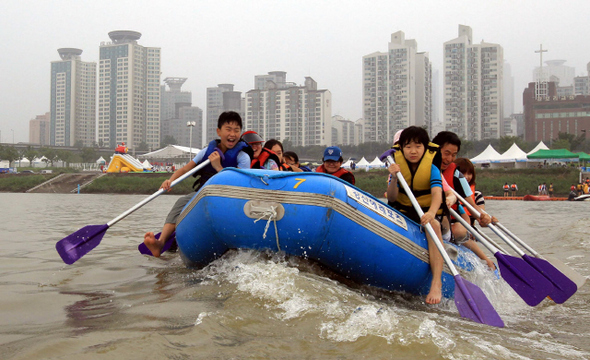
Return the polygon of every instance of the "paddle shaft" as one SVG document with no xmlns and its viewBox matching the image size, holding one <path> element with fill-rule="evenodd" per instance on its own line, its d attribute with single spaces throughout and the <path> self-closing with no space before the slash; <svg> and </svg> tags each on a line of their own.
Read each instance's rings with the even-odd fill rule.
<svg viewBox="0 0 590 360">
<path fill-rule="evenodd" d="M 475 236 L 477 240 L 483 244 L 492 254 L 496 254 L 500 250 L 491 243 L 480 234 L 466 221 L 458 214 L 451 208 L 449 208 L 450 214 L 458 221 L 471 233 Z"/>
<path fill-rule="evenodd" d="M 501 230 L 497 228 L 494 224 L 491 223 L 487 225 L 491 230 L 512 248 L 518 255 L 522 257 L 522 256 L 526 254 L 507 237 L 505 235 Z M 457 197 L 469 210 L 472 214 L 479 218 L 481 213 L 477 210 L 470 204 L 460 195 L 453 189 L 452 190 Z"/>
<path fill-rule="evenodd" d="M 167 191 L 167 190 L 161 188 L 156 192 L 140 202 L 117 217 L 105 224 L 110 227 L 145 205 L 163 193 Z M 210 164 L 210 160 L 208 159 L 203 162 L 194 168 L 184 174 L 175 180 L 171 183 L 170 188 L 176 185 L 206 166 Z"/>
<path fill-rule="evenodd" d="M 445 262 L 451 271 L 452 275 L 455 276 L 459 274 L 457 270 L 452 262 L 450 258 L 444 249 L 443 244 L 439 241 L 438 237 L 435 232 L 430 223 L 424 225 L 430 236 L 432 241 L 435 245 L 442 256 Z M 403 186 L 405 192 L 409 199 L 410 199 L 413 206 L 420 218 L 425 214 L 422 209 L 418 203 L 415 197 L 404 178 L 400 171 L 396 175 L 399 183 Z M 394 164 L 395 162 L 391 156 L 386 156 L 390 164 Z"/>
</svg>

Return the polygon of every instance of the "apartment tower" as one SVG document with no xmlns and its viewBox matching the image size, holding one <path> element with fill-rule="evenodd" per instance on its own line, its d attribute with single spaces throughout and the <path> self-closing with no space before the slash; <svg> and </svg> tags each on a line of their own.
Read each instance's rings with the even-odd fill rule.
<svg viewBox="0 0 590 360">
<path fill-rule="evenodd" d="M 364 138 L 365 142 L 375 141 L 389 144 L 398 130 L 414 125 L 432 128 L 432 67 L 427 53 L 417 51 L 417 42 L 413 40 L 406 40 L 404 32 L 400 31 L 392 34 L 387 53 L 376 52 L 363 57 L 363 98 Z"/>
<path fill-rule="evenodd" d="M 286 72 L 277 71 L 255 77 L 255 88 L 246 93 L 246 113 L 245 130 L 253 130 L 257 132 L 265 139 L 290 140 L 294 146 L 308 146 L 313 145 L 330 146 L 332 142 L 331 94 L 329 90 L 317 89 L 317 82 L 310 77 L 305 77 L 305 83 L 301 86 L 286 81 Z"/>
<path fill-rule="evenodd" d="M 62 48 L 57 50 L 62 60 L 51 62 L 51 78 L 50 121 L 50 144 L 54 146 L 73 146 L 78 143 L 87 146 L 93 146 L 96 140 L 96 62 L 81 62 L 82 49 Z"/>
<path fill-rule="evenodd" d="M 446 130 L 457 133 L 461 138 L 473 141 L 477 140 L 497 138 L 501 137 L 503 113 L 503 48 L 497 44 L 487 43 L 483 41 L 479 44 L 472 44 L 472 30 L 469 26 L 459 25 L 459 34 L 457 38 L 444 43 L 444 103 L 445 125 Z"/>
<path fill-rule="evenodd" d="M 160 148 L 160 48 L 140 46 L 137 42 L 141 36 L 140 32 L 123 30 L 109 32 L 110 42 L 103 42 L 100 46 L 99 83 L 98 136 L 100 146 L 109 146 L 114 148 L 118 143 L 125 142 L 130 149 L 135 149 L 143 143 L 150 149 Z"/>
</svg>

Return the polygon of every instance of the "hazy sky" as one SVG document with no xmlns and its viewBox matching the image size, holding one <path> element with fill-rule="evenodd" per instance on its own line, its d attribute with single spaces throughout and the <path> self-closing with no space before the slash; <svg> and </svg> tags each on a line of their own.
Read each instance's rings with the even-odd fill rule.
<svg viewBox="0 0 590 360">
<path fill-rule="evenodd" d="M 532 69 L 539 64 L 539 55 L 534 53 L 541 43 L 550 51 L 544 54 L 544 60 L 563 59 L 576 68 L 576 75 L 586 75 L 586 65 L 590 60 L 590 48 L 588 44 L 590 0 L 564 1 L 531 0 L 381 1 L 263 0 L 239 1 L 214 0 L 160 1 L 130 1 L 4 0 L 0 15 L 0 27 L 2 38 L 0 61 L 0 141 L 9 143 L 15 141 L 28 141 L 28 124 L 31 119 L 50 110 L 50 62 L 60 60 L 57 48 L 70 47 L 83 49 L 82 60 L 97 62 L 100 42 L 109 41 L 108 32 L 115 30 L 134 30 L 142 33 L 141 45 L 162 48 L 162 77 L 188 77 L 183 89 L 193 93 L 193 105 L 206 111 L 206 88 L 222 83 L 234 83 L 236 90 L 244 93 L 253 88 L 254 76 L 278 70 L 287 72 L 287 81 L 303 84 L 305 75 L 313 77 L 321 89 L 330 89 L 333 101 L 332 112 L 354 121 L 362 116 L 362 56 L 378 51 L 386 51 L 391 33 L 402 30 L 408 39 L 416 39 L 419 51 L 428 52 L 434 67 L 441 77 L 443 42 L 456 38 L 459 24 L 472 26 L 474 43 L 484 41 L 503 45 L 505 58 L 511 65 L 515 83 L 515 111 L 521 111 L 521 93 L 532 78 Z"/>
</svg>

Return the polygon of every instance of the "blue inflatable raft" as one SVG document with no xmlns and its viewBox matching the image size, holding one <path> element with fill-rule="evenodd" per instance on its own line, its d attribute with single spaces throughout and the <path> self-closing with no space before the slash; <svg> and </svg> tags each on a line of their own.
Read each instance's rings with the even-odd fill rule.
<svg viewBox="0 0 590 360">
<path fill-rule="evenodd" d="M 243 170 L 228 168 L 211 178 L 185 207 L 177 222 L 176 237 L 183 260 L 188 267 L 203 267 L 220 257 L 229 249 L 240 248 L 277 251 L 314 260 L 326 267 L 356 282 L 395 291 L 403 291 L 418 295 L 427 295 L 430 286 L 431 276 L 428 260 L 427 240 L 420 226 L 394 210 L 371 195 L 333 176 L 320 173 L 308 172 L 299 173 L 262 170 Z M 454 279 L 446 265 L 443 271 L 443 296 L 452 298 L 454 290 Z M 457 262 L 465 264 L 463 250 L 458 250 Z"/>
</svg>

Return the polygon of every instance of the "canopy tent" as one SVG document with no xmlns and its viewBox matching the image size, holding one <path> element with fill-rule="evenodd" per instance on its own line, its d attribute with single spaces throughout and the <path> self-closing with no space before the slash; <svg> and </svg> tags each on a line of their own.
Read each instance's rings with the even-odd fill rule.
<svg viewBox="0 0 590 360">
<path fill-rule="evenodd" d="M 385 164 L 381 161 L 380 161 L 378 156 L 376 156 L 374 160 L 368 165 L 372 168 L 378 168 L 385 167 Z"/>
<path fill-rule="evenodd" d="M 590 161 L 590 155 L 587 154 L 583 152 L 577 152 L 579 153 L 575 153 L 579 156 L 579 160 L 582 161 L 586 161 L 586 162 Z"/>
<path fill-rule="evenodd" d="M 500 160 L 501 155 L 492 147 L 490 143 L 487 148 L 481 153 L 475 157 L 471 159 L 470 159 L 472 163 L 477 164 L 489 163 Z"/>
<path fill-rule="evenodd" d="M 520 149 L 516 143 L 513 143 L 513 144 L 507 151 L 502 154 L 498 160 L 500 162 L 525 162 L 527 159 L 527 155 L 524 151 Z"/>
<path fill-rule="evenodd" d="M 573 153 L 566 149 L 560 149 L 550 150 L 542 149 L 526 156 L 529 159 L 577 159 L 580 155 Z"/>
<path fill-rule="evenodd" d="M 543 149 L 545 150 L 549 150 L 549 148 L 542 142 L 544 141 L 540 141 L 534 149 L 527 153 L 527 155 L 533 154 L 539 150 Z"/>
<path fill-rule="evenodd" d="M 360 161 L 356 163 L 356 167 L 359 168 L 367 168 L 365 167 L 370 166 L 370 163 L 363 157 Z"/>
<path fill-rule="evenodd" d="M 182 146 L 174 145 L 169 145 L 164 148 L 160 149 L 138 156 L 138 158 L 142 159 L 161 160 L 175 160 L 188 159 L 191 152 L 191 148 Z M 193 158 L 200 149 L 196 148 L 192 148 L 192 152 Z"/>
<path fill-rule="evenodd" d="M 96 160 L 96 163 L 100 165 L 102 165 L 106 164 L 106 160 L 101 156 L 100 158 Z"/>
<path fill-rule="evenodd" d="M 352 159 L 348 159 L 347 161 L 342 164 L 342 167 L 348 169 L 352 168 L 351 167 L 351 165 L 353 161 Z"/>
<path fill-rule="evenodd" d="M 145 170 L 146 169 L 151 170 L 152 167 L 149 161 L 146 158 L 142 164 Z"/>
</svg>

